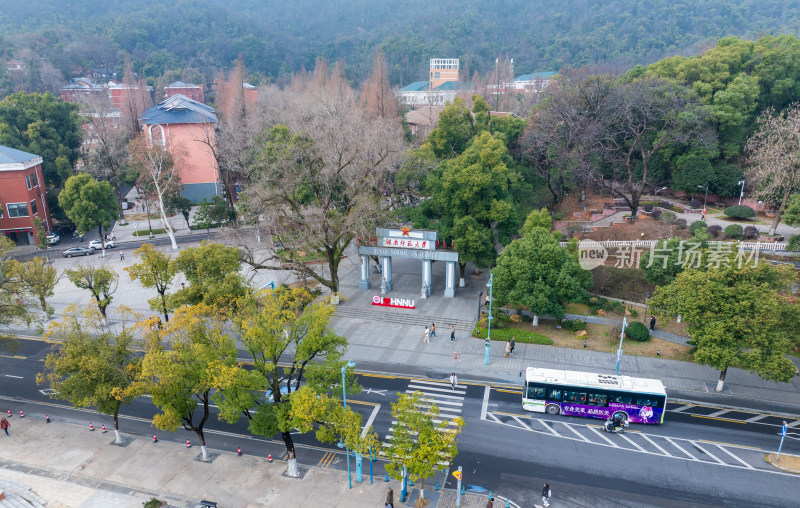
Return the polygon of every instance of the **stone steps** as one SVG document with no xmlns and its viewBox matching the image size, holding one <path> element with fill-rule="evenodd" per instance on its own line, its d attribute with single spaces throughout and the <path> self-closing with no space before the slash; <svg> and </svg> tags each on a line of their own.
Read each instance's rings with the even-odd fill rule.
<svg viewBox="0 0 800 508">
<path fill-rule="evenodd" d="M 442 337 L 449 336 L 449 330 L 451 323 L 457 330 L 465 330 L 472 332 L 475 324 L 475 320 L 471 320 L 455 319 L 438 316 L 412 314 L 407 311 L 399 311 L 395 312 L 368 308 L 370 309 L 349 308 L 346 306 L 337 306 L 334 317 L 343 317 L 357 319 L 363 319 L 369 321 L 377 321 L 412 326 L 419 326 L 422 331 L 425 326 L 429 326 L 433 323 L 437 323 L 437 336 Z"/>
</svg>

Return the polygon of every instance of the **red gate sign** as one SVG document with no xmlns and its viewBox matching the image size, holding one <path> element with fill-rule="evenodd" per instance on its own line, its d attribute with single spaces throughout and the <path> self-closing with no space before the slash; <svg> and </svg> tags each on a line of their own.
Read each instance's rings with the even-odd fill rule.
<svg viewBox="0 0 800 508">
<path fill-rule="evenodd" d="M 394 298 L 382 297 L 378 295 L 374 295 L 372 301 L 372 305 L 379 306 L 400 308 L 409 309 L 415 309 L 415 300 L 411 299 Z"/>
</svg>

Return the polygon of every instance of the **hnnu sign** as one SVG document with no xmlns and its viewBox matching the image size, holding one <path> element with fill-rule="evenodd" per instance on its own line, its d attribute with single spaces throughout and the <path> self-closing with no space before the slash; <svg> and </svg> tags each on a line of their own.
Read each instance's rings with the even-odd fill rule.
<svg viewBox="0 0 800 508">
<path fill-rule="evenodd" d="M 372 305 L 379 306 L 400 308 L 411 309 L 415 309 L 415 300 L 411 299 L 396 298 L 382 297 L 378 295 L 374 295 L 372 301 Z"/>
</svg>

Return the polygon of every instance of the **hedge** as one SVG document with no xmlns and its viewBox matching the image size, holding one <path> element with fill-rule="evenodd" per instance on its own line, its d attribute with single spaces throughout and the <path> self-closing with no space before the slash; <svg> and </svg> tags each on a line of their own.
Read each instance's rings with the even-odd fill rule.
<svg viewBox="0 0 800 508">
<path fill-rule="evenodd" d="M 694 235 L 697 235 L 698 230 L 699 231 L 706 231 L 708 227 L 706 223 L 707 222 L 701 221 L 703 220 L 693 221 L 692 223 L 689 227 L 690 232 Z"/>
<path fill-rule="evenodd" d="M 741 238 L 743 234 L 743 229 L 741 225 L 737 224 L 731 224 L 725 228 L 725 235 L 730 238 L 737 239 Z"/>
<path fill-rule="evenodd" d="M 626 338 L 639 342 L 644 342 L 650 339 L 648 327 L 640 321 L 634 321 L 627 326 L 625 330 L 625 334 Z"/>
<path fill-rule="evenodd" d="M 754 239 L 758 237 L 759 233 L 758 229 L 756 227 L 752 226 L 746 226 L 743 231 L 743 238 L 746 239 Z"/>
<path fill-rule="evenodd" d="M 707 228 L 708 233 L 712 235 L 712 237 L 716 238 L 721 234 L 723 230 L 721 226 L 719 225 L 712 225 Z"/>
<path fill-rule="evenodd" d="M 553 340 L 543 335 L 519 329 L 505 328 L 493 329 L 490 337 L 493 340 L 508 342 L 513 336 L 517 343 L 528 343 L 544 345 L 553 345 Z M 476 325 L 473 331 L 473 336 L 482 339 L 486 339 L 487 335 L 487 329 Z"/>
<path fill-rule="evenodd" d="M 755 217 L 756 213 L 752 208 L 745 206 L 736 205 L 725 208 L 723 212 L 725 215 L 734 219 L 747 219 Z"/>
<path fill-rule="evenodd" d="M 151 233 L 149 229 L 147 230 L 139 230 L 134 232 L 132 236 L 149 236 Z M 162 228 L 155 228 L 151 230 L 153 235 L 166 233 L 166 229 Z"/>
<path fill-rule="evenodd" d="M 679 229 L 683 229 L 686 228 L 687 224 L 687 222 L 685 219 L 679 218 L 675 220 L 674 223 Z"/>
</svg>

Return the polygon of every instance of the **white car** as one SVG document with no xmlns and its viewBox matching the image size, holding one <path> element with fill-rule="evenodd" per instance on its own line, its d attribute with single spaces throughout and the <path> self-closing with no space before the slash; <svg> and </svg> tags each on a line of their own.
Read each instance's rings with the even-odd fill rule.
<svg viewBox="0 0 800 508">
<path fill-rule="evenodd" d="M 94 250 L 101 250 L 102 245 L 100 240 L 94 240 L 88 243 L 88 247 Z M 116 245 L 113 240 L 106 240 L 105 243 L 105 249 L 113 249 Z"/>
<path fill-rule="evenodd" d="M 58 244 L 60 240 L 60 236 L 56 233 L 52 233 L 48 235 L 47 234 L 46 241 L 48 245 L 53 245 Z"/>
</svg>

